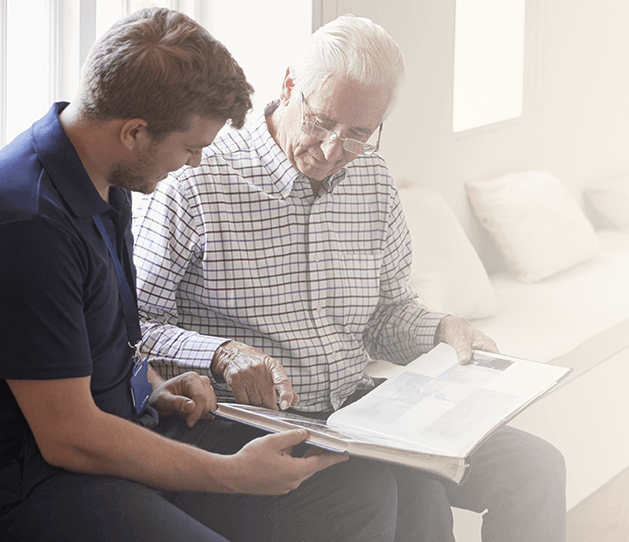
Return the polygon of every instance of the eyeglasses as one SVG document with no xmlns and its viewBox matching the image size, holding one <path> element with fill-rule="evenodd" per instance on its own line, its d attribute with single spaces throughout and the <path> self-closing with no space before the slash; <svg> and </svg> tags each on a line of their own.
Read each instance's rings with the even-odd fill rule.
<svg viewBox="0 0 629 542">
<path fill-rule="evenodd" d="M 350 138 L 340 138 L 337 133 L 333 132 L 315 124 L 305 120 L 304 105 L 305 98 L 303 94 L 300 90 L 301 98 L 302 126 L 302 131 L 311 137 L 320 141 L 333 141 L 337 139 L 343 143 L 343 148 L 348 152 L 359 155 L 371 155 L 378 151 L 383 124 L 380 124 L 376 143 L 375 145 L 366 143 Z"/>
</svg>

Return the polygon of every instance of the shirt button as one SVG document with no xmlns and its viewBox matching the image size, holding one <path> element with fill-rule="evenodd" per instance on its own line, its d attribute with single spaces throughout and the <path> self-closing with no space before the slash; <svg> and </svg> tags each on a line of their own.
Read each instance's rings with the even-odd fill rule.
<svg viewBox="0 0 629 542">
<path fill-rule="evenodd" d="M 319 262 L 321 259 L 321 255 L 317 253 L 316 255 L 315 253 L 314 260 L 315 262 Z"/>
<path fill-rule="evenodd" d="M 340 360 L 341 357 L 340 352 L 336 351 L 334 351 L 330 356 L 333 361 L 337 361 Z"/>
<path fill-rule="evenodd" d="M 317 313 L 321 313 L 322 311 L 322 306 L 320 305 L 319 304 L 316 308 Z"/>
</svg>

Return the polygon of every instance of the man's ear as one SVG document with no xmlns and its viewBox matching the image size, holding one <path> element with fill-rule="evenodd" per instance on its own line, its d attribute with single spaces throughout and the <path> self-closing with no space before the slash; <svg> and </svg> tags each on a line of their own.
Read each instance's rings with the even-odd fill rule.
<svg viewBox="0 0 629 542">
<path fill-rule="evenodd" d="M 282 88 L 280 94 L 280 101 L 285 107 L 290 101 L 291 96 L 295 87 L 294 81 L 290 73 L 290 68 L 286 69 L 286 74 L 282 84 Z"/>
<path fill-rule="evenodd" d="M 119 136 L 122 144 L 130 151 L 134 149 L 138 144 L 142 146 L 147 142 L 145 141 L 152 139 L 146 128 L 147 128 L 148 123 L 142 119 L 138 118 L 130 119 L 125 121 L 120 130 Z"/>
</svg>

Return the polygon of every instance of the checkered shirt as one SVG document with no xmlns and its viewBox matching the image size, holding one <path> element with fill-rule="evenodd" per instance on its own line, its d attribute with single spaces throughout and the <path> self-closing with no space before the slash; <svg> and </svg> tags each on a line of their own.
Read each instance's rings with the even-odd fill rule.
<svg viewBox="0 0 629 542">
<path fill-rule="evenodd" d="M 162 375 L 168 378 L 190 369 L 212 377 L 219 399 L 230 399 L 228 386 L 215 380 L 209 366 L 216 348 L 230 338 L 256 347 L 282 362 L 300 399 L 298 409 L 311 412 L 338 408 L 358 387 L 374 385 L 363 371 L 371 359 L 384 359 L 404 364 L 432 348 L 438 323 L 444 315 L 426 311 L 407 284 L 411 261 L 410 238 L 394 184 L 381 156 L 360 156 L 328 180 L 316 198 L 306 177 L 293 167 L 270 135 L 263 116 L 254 126 L 223 132 L 205 152 L 199 168 L 185 167 L 160 183 L 155 193 L 144 199 L 134 218 L 135 253 L 138 281 L 138 300 L 144 335 L 143 352 Z"/>
</svg>

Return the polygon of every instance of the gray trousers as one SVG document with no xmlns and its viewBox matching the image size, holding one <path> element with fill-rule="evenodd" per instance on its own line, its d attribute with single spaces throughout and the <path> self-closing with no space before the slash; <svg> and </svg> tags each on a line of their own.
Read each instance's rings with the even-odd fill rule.
<svg viewBox="0 0 629 542">
<path fill-rule="evenodd" d="M 564 542 L 566 538 L 565 462 L 562 455 L 546 441 L 527 433 L 507 426 L 500 429 L 487 439 L 471 456 L 471 472 L 462 485 L 438 481 L 426 482 L 426 477 L 413 469 L 392 467 L 398 490 L 398 517 L 395 542 L 454 542 L 451 506 L 483 513 L 482 542 Z M 418 492 L 418 486 L 427 490 Z"/>
</svg>

